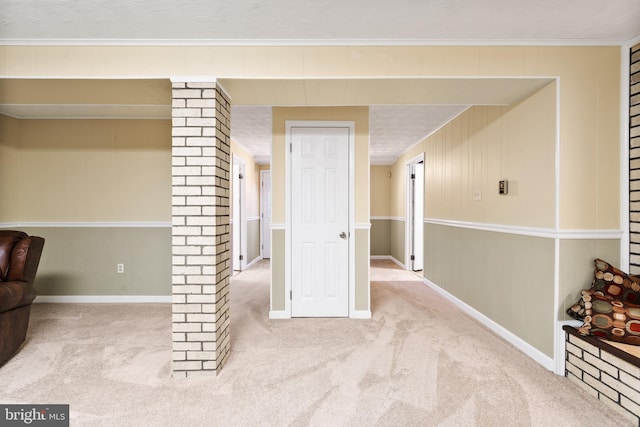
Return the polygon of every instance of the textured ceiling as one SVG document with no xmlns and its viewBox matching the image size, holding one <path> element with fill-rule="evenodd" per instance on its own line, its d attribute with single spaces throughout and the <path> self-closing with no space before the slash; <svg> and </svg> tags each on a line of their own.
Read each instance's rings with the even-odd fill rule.
<svg viewBox="0 0 640 427">
<path fill-rule="evenodd" d="M 255 161 L 261 164 L 270 164 L 272 128 L 272 108 L 269 106 L 232 106 L 231 117 L 232 122 L 231 125 L 232 139 L 253 154 Z"/>
<path fill-rule="evenodd" d="M 370 106 L 370 158 L 371 164 L 392 164 L 395 159 L 408 148 L 453 119 L 469 107 L 467 106 L 450 106 L 398 105 L 392 106 Z M 254 159 L 261 164 L 270 164 L 272 120 L 272 108 L 268 106 L 232 106 L 232 138 L 254 155 Z"/>
<path fill-rule="evenodd" d="M 411 41 L 512 40 L 563 40 L 573 42 L 583 40 L 626 41 L 640 34 L 640 2 L 636 0 L 451 0 L 282 0 L 274 1 L 252 0 L 214 1 L 206 0 L 0 0 L 0 40 L 26 42 L 43 39 L 55 44 L 64 41 L 170 41 L 176 43 L 240 43 L 307 42 L 358 42 L 384 41 L 399 44 Z"/>
<path fill-rule="evenodd" d="M 370 163 L 375 164 L 392 164 L 398 156 L 408 148 L 424 139 L 428 135 L 432 133 L 466 110 L 470 106 L 451 105 L 445 106 L 406 105 L 402 106 L 370 106 Z"/>
</svg>

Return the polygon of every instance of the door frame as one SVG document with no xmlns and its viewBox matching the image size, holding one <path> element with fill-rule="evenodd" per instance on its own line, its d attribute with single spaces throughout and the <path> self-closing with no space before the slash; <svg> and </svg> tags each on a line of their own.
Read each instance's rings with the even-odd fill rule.
<svg viewBox="0 0 640 427">
<path fill-rule="evenodd" d="M 292 158 L 291 153 L 292 135 L 292 129 L 298 127 L 327 128 L 348 128 L 349 160 L 348 164 L 349 190 L 349 207 L 348 230 L 349 234 L 348 245 L 349 260 L 348 264 L 348 297 L 349 317 L 354 317 L 355 313 L 355 207 L 355 121 L 320 121 L 316 120 L 310 121 L 288 120 L 285 123 L 285 245 L 285 315 L 291 318 L 292 308 L 291 300 L 292 284 L 292 254 L 291 250 L 292 226 L 291 210 L 292 206 L 291 182 L 292 176 Z"/>
<path fill-rule="evenodd" d="M 411 186 L 410 167 L 421 162 L 423 163 L 423 169 L 424 167 L 424 153 L 421 154 L 407 161 L 405 165 L 405 216 L 405 268 L 409 271 L 413 271 L 413 262 L 411 261 L 412 249 L 414 237 L 413 232 L 413 228 L 411 224 L 411 218 L 413 214 L 412 207 L 412 202 L 413 196 L 411 192 Z M 421 219 L 424 225 L 424 168 L 423 171 L 423 218 Z M 422 256 L 424 256 L 424 241 L 423 246 Z"/>
<path fill-rule="evenodd" d="M 238 217 L 234 209 L 232 215 L 233 220 L 232 230 L 240 230 L 240 237 L 239 242 L 240 248 L 235 248 L 233 244 L 234 237 L 231 242 L 231 272 L 238 271 L 244 271 L 247 267 L 247 237 L 246 194 L 246 161 L 238 155 L 232 154 L 231 173 L 231 186 L 232 198 L 231 202 L 233 207 L 235 195 L 239 195 L 240 213 L 239 217 L 240 223 L 238 226 L 235 221 Z M 236 180 L 234 169 L 234 165 L 238 165 L 239 172 L 244 178 L 239 180 L 239 190 L 233 184 Z M 243 259 L 239 261 L 239 270 L 234 270 L 235 257 L 243 255 Z"/>
<path fill-rule="evenodd" d="M 260 255 L 262 259 L 265 259 L 265 241 L 269 241 L 269 246 L 268 250 L 269 254 L 269 260 L 271 257 L 271 253 L 272 249 L 271 244 L 271 221 L 268 227 L 266 226 L 264 220 L 264 216 L 266 211 L 265 202 L 266 204 L 265 195 L 265 176 L 268 175 L 269 177 L 269 188 L 268 190 L 271 194 L 271 170 L 261 170 L 260 173 L 260 231 L 261 235 L 260 242 Z"/>
</svg>

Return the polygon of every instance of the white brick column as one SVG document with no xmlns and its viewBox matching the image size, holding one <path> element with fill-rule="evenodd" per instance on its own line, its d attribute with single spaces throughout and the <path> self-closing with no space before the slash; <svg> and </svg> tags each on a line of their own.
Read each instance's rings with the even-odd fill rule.
<svg viewBox="0 0 640 427">
<path fill-rule="evenodd" d="M 228 97 L 216 83 L 172 82 L 172 287 L 173 361 L 172 368 L 174 377 L 186 377 L 205 374 L 216 374 L 228 357 L 230 345 L 229 328 L 229 303 L 228 298 L 230 262 L 229 219 L 230 107 Z"/>
</svg>

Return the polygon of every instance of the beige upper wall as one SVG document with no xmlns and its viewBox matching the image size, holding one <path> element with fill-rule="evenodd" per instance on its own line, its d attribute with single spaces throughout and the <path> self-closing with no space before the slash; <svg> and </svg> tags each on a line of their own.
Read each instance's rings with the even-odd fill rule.
<svg viewBox="0 0 640 427">
<path fill-rule="evenodd" d="M 547 228 L 555 227 L 555 140 L 556 119 L 555 108 L 556 84 L 552 83 L 527 99 L 512 107 L 472 107 L 399 158 L 393 166 L 392 216 L 405 216 L 406 162 L 425 152 L 425 217 L 429 218 Z M 509 180 L 509 194 L 500 196 L 498 192 L 499 180 Z M 475 193 L 480 194 L 480 200 L 475 200 Z"/>
<path fill-rule="evenodd" d="M 171 221 L 171 122 L 167 120 L 16 120 L 19 131 L 18 143 L 13 155 L 19 174 L 12 176 L 6 181 L 15 189 L 15 200 L 1 218 L 5 222 L 53 222 L 134 221 L 167 222 Z"/>
<path fill-rule="evenodd" d="M 560 227 L 571 229 L 596 229 L 619 228 L 620 206 L 619 160 L 620 146 L 620 47 L 488 46 L 331 47 L 321 46 L 274 47 L 212 46 L 188 47 L 90 46 L 1 46 L 0 51 L 0 77 L 166 77 L 177 76 L 262 77 L 290 78 L 303 77 L 368 77 L 493 76 L 539 76 L 559 78 L 560 198 Z"/>
<path fill-rule="evenodd" d="M 19 187 L 18 181 L 21 176 L 19 165 L 19 155 L 18 148 L 20 137 L 20 126 L 18 120 L 7 116 L 0 115 L 0 197 L 3 201 L 0 204 L 0 222 L 11 222 L 13 218 L 17 217 L 19 210 L 19 201 L 18 197 Z"/>
<path fill-rule="evenodd" d="M 273 107 L 273 130 L 271 176 L 272 188 L 272 224 L 285 224 L 285 136 L 286 131 L 285 122 L 294 120 L 323 121 L 353 121 L 355 126 L 355 223 L 369 223 L 369 107 L 325 107 L 277 108 Z"/>
<path fill-rule="evenodd" d="M 370 169 L 370 190 L 371 216 L 390 216 L 391 176 L 391 166 L 381 165 L 373 165 Z"/>
</svg>

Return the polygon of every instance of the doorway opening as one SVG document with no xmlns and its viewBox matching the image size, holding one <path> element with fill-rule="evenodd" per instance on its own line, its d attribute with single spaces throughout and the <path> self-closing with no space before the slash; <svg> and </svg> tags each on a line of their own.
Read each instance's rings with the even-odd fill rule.
<svg viewBox="0 0 640 427">
<path fill-rule="evenodd" d="M 409 161 L 406 166 L 406 176 L 407 180 L 406 189 L 407 194 L 406 198 L 407 202 L 406 213 L 406 255 L 405 264 L 409 270 L 420 273 L 423 269 L 423 250 L 424 208 L 424 153 Z"/>
</svg>

